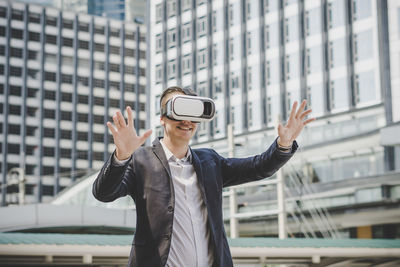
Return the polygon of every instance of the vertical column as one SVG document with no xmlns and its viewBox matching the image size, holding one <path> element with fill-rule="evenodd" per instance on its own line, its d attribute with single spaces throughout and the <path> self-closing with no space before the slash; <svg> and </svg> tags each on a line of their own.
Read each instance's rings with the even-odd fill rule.
<svg viewBox="0 0 400 267">
<path fill-rule="evenodd" d="M 267 127 L 267 99 L 266 92 L 267 88 L 266 87 L 266 40 L 265 33 L 266 29 L 265 22 L 265 1 L 268 1 L 266 0 L 262 0 L 260 3 L 259 18 L 260 40 L 260 71 L 261 77 L 260 82 L 261 110 L 261 114 L 260 118 L 262 118 L 262 128 Z"/>
<path fill-rule="evenodd" d="M 182 14 L 181 1 L 177 0 L 177 19 L 176 28 L 177 48 L 177 55 L 176 60 L 177 72 L 176 79 L 179 86 L 182 82 L 182 41 L 181 43 L 182 37 L 182 25 L 181 12 Z"/>
<path fill-rule="evenodd" d="M 4 91 L 3 114 L 3 123 L 2 127 L 3 127 L 2 131 L 3 135 L 2 146 L 2 187 L 3 185 L 2 192 L 2 206 L 6 206 L 6 202 L 7 186 L 6 188 L 7 181 L 8 163 L 7 165 L 8 143 L 8 115 L 9 107 L 8 109 L 9 104 L 8 102 L 10 86 L 9 83 L 10 55 L 10 51 L 11 51 L 10 47 L 11 27 L 11 13 L 12 11 L 10 2 L 8 2 L 6 19 L 7 19 L 6 29 L 5 38 L 6 36 L 5 54 L 4 75 L 5 79 L 4 84 Z"/>
<path fill-rule="evenodd" d="M 299 0 L 298 6 L 299 18 L 299 43 L 300 65 L 300 99 L 306 99 L 307 97 L 307 74 L 306 67 L 305 38 L 305 23 L 304 0 Z"/>
<path fill-rule="evenodd" d="M 109 55 L 110 45 L 109 41 L 110 35 L 110 24 L 109 20 L 107 20 L 105 28 L 105 37 L 106 41 L 105 48 L 105 80 L 105 88 L 104 115 L 104 138 L 103 136 L 104 143 L 103 160 L 106 161 L 108 157 L 109 152 L 108 151 L 109 136 L 108 131 L 106 124 L 108 120 L 109 116 L 109 94 L 110 96 L 109 89 Z"/>
<path fill-rule="evenodd" d="M 229 20 L 229 2 L 228 0 L 224 0 L 224 56 L 224 72 L 225 82 L 223 88 L 225 99 L 225 110 L 226 122 L 225 126 L 226 128 L 225 133 L 228 133 L 228 125 L 232 123 L 231 105 L 230 96 L 230 61 L 229 56 L 230 48 L 229 41 L 230 37 L 229 28 L 230 27 Z"/>
<path fill-rule="evenodd" d="M 90 56 L 89 69 L 90 67 L 89 74 L 89 89 L 88 106 L 89 110 L 88 119 L 89 130 L 88 135 L 88 147 L 89 145 L 88 153 L 88 157 L 87 159 L 89 164 L 89 168 L 92 169 L 93 167 L 93 132 L 94 124 L 93 113 L 94 95 L 93 97 L 94 77 L 93 73 L 94 71 L 94 19 L 95 18 L 91 17 L 89 28 L 90 39 L 89 40 L 89 52 Z"/>
<path fill-rule="evenodd" d="M 121 94 L 119 105 L 120 103 L 120 110 L 123 111 L 125 107 L 125 27 L 125 23 L 121 23 L 120 36 L 120 44 L 121 42 L 120 51 L 120 56 L 121 62 L 119 67 L 120 77 L 120 87 L 119 85 L 120 91 L 120 96 Z"/>
<path fill-rule="evenodd" d="M 355 108 L 356 103 L 356 95 L 354 83 L 354 54 L 353 43 L 354 45 L 353 30 L 353 1 L 351 0 L 347 0 L 345 4 L 346 24 L 346 44 L 347 66 L 347 82 L 349 90 L 348 89 L 349 105 L 349 109 Z"/>
<path fill-rule="evenodd" d="M 212 62 L 213 54 L 213 30 L 212 32 L 213 17 L 212 0 L 208 0 L 207 7 L 207 36 L 208 46 L 207 50 L 208 50 L 207 56 L 208 76 L 208 96 L 213 99 L 213 78 L 214 80 L 213 73 L 213 60 Z M 214 135 L 214 124 L 211 122 L 207 124 L 209 125 L 208 132 L 208 139 L 211 141 Z"/>
<path fill-rule="evenodd" d="M 56 91 L 56 112 L 55 116 L 56 120 L 55 139 L 55 161 L 54 176 L 55 180 L 53 190 L 54 197 L 59 191 L 59 185 L 60 175 L 59 177 L 60 169 L 60 163 L 61 149 L 60 145 L 61 131 L 61 105 L 62 93 L 61 86 L 62 78 L 61 80 L 62 66 L 62 37 L 63 13 L 59 12 L 58 18 L 58 22 L 57 47 L 57 63 L 56 82 L 57 86 Z"/>
<path fill-rule="evenodd" d="M 151 1 L 146 1 L 146 12 L 147 16 L 145 17 L 147 29 L 146 30 L 146 64 L 147 62 L 146 71 L 146 75 L 147 79 L 146 86 L 146 123 L 145 128 L 149 130 L 151 126 L 151 122 L 150 124 L 152 118 L 150 112 L 151 108 L 150 107 L 152 103 L 151 94 L 151 79 L 150 70 L 152 66 L 150 62 L 151 62 L 151 55 L 150 50 L 151 52 L 151 46 L 150 42 L 151 38 L 151 27 L 150 22 L 151 24 L 150 13 Z M 149 137 L 146 141 L 145 145 L 149 145 L 150 143 Z"/>
<path fill-rule="evenodd" d="M 192 14 L 192 62 L 192 66 L 193 66 L 191 70 L 192 72 L 192 88 L 193 90 L 197 90 L 197 14 L 196 1 L 193 1 L 192 4 Z M 195 137 L 196 138 L 197 137 L 197 133 Z"/>
<path fill-rule="evenodd" d="M 248 97 L 247 93 L 248 89 L 247 84 L 247 56 L 248 52 L 247 41 L 247 27 L 246 23 L 247 19 L 246 12 L 247 14 L 247 9 L 246 0 L 241 0 L 240 5 L 241 3 L 241 42 L 242 46 L 241 53 L 242 57 L 241 60 L 242 88 L 242 106 L 243 110 L 242 115 L 243 120 L 242 121 L 243 131 L 248 129 Z"/>
<path fill-rule="evenodd" d="M 286 100 L 287 93 L 286 92 L 286 71 L 285 64 L 286 60 L 285 45 L 286 27 L 285 23 L 284 10 L 284 1 L 279 1 L 279 16 L 280 34 L 280 38 L 279 42 L 280 44 L 279 51 L 279 55 L 280 77 L 280 92 L 281 100 L 280 98 L 281 104 L 281 118 L 282 120 L 286 120 L 287 115 L 286 114 L 286 109 L 287 111 L 286 105 L 287 101 Z"/>
<path fill-rule="evenodd" d="M 163 0 L 162 6 L 163 8 L 163 19 L 162 23 L 163 33 L 163 52 L 162 73 L 163 75 L 162 84 L 164 90 L 167 86 L 167 40 L 167 20 L 168 16 L 167 11 L 167 1 L 165 0 Z"/>
<path fill-rule="evenodd" d="M 135 128 L 139 134 L 139 125 L 140 127 L 139 120 L 140 106 L 139 101 L 140 89 L 139 91 L 140 73 L 140 27 L 138 24 L 136 27 L 136 48 L 135 53 L 136 67 L 135 76 L 136 81 L 135 86 L 135 114 L 136 116 L 134 124 Z"/>
<path fill-rule="evenodd" d="M 328 16 L 328 7 L 327 0 L 321 0 L 321 12 L 322 34 L 322 45 L 323 55 L 322 59 L 323 69 L 323 77 L 324 99 L 325 103 L 324 104 L 324 113 L 328 113 L 331 109 L 330 88 L 330 76 L 329 53 L 329 49 Z"/>
<path fill-rule="evenodd" d="M 73 63 L 74 69 L 72 81 L 73 82 L 72 105 L 73 110 L 72 111 L 72 141 L 71 158 L 72 164 L 71 168 L 72 176 L 72 181 L 75 181 L 76 177 L 76 165 L 78 157 L 77 154 L 77 105 L 78 101 L 77 100 L 78 96 L 77 96 L 78 68 L 78 51 L 79 47 L 78 42 L 78 32 L 79 26 L 78 15 L 76 15 L 74 19 L 73 28 L 74 33 L 73 46 L 74 53 L 73 58 Z"/>
<path fill-rule="evenodd" d="M 25 5 L 24 14 L 24 23 L 23 40 L 24 42 L 22 60 L 23 60 L 22 77 L 22 90 L 21 95 L 22 99 L 21 120 L 21 130 L 20 135 L 21 139 L 20 152 L 20 166 L 25 174 L 26 164 L 26 157 L 25 153 L 26 149 L 26 137 L 27 127 L 26 123 L 27 105 L 27 72 L 28 68 L 27 64 L 28 58 L 28 37 L 29 31 L 28 27 L 29 17 L 29 5 Z"/>
<path fill-rule="evenodd" d="M 44 61 L 45 57 L 46 27 L 46 11 L 43 7 L 41 17 L 41 27 L 42 29 L 40 37 L 41 46 L 40 61 L 40 74 L 39 97 L 40 101 L 39 106 L 39 127 L 38 144 L 39 154 L 37 166 L 38 170 L 38 184 L 37 201 L 40 203 L 42 200 L 42 196 L 43 190 L 42 186 L 43 164 L 43 132 L 44 104 L 43 106 L 44 98 L 44 86 L 45 74 Z"/>
</svg>

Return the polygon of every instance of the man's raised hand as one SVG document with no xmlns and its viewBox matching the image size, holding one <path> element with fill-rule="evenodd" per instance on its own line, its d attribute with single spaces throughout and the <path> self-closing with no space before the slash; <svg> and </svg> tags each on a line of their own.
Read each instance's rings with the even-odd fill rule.
<svg viewBox="0 0 400 267">
<path fill-rule="evenodd" d="M 305 125 L 315 120 L 315 118 L 310 118 L 305 120 L 306 116 L 311 113 L 312 109 L 304 110 L 306 105 L 306 100 L 303 100 L 298 110 L 297 109 L 297 105 L 298 105 L 297 101 L 294 102 L 292 108 L 289 119 L 284 127 L 280 122 L 278 128 L 278 133 L 279 137 L 278 142 L 281 146 L 290 147 L 295 139 L 296 139 L 301 132 Z"/>
<path fill-rule="evenodd" d="M 114 143 L 116 146 L 116 154 L 117 159 L 122 160 L 129 158 L 134 151 L 139 148 L 152 133 L 151 129 L 146 131 L 142 136 L 138 136 L 133 124 L 133 114 L 131 109 L 129 106 L 126 108 L 127 114 L 127 124 L 122 114 L 119 110 L 114 114 L 113 118 L 114 126 L 111 122 L 107 122 L 107 126 L 113 135 Z"/>
</svg>

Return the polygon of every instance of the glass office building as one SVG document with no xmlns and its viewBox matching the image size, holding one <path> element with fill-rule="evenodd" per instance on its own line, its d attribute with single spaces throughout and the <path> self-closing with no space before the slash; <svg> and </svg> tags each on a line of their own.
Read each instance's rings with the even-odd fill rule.
<svg viewBox="0 0 400 267">
<path fill-rule="evenodd" d="M 62 12 L 56 9 L 19 3 L 0 1 L 0 123 L 2 204 L 17 202 L 11 188 L 6 185 L 11 182 L 7 174 L 12 168 L 21 168 L 25 170 L 26 178 L 26 203 L 47 202 L 63 188 L 69 186 L 80 175 L 100 168 L 113 149 L 112 138 L 109 134 L 106 124 L 117 109 L 123 109 L 129 104 L 134 110 L 135 121 L 137 129 L 143 129 L 145 124 L 146 83 L 145 74 L 146 65 L 145 42 L 146 30 L 142 25 L 69 12 Z"/>
<path fill-rule="evenodd" d="M 299 138 L 300 149 L 288 165 L 283 168 L 287 186 L 288 227 L 293 235 L 306 235 L 311 231 L 296 221 L 295 217 L 303 212 L 310 218 L 311 208 L 328 209 L 337 229 L 344 235 L 354 237 L 371 237 L 400 236 L 400 220 L 392 218 L 394 214 L 400 215 L 397 207 L 400 196 L 400 156 L 399 144 L 381 145 L 381 129 L 400 121 L 390 95 L 395 94 L 398 111 L 398 71 L 392 75 L 392 69 L 398 70 L 399 60 L 398 48 L 392 48 L 392 44 L 398 44 L 398 38 L 392 41 L 389 27 L 398 27 L 398 4 L 394 1 L 356 0 L 226 0 L 222 1 L 202 0 L 155 0 L 148 4 L 149 30 L 149 69 L 148 82 L 154 102 L 149 103 L 152 127 L 157 135 L 161 135 L 159 99 L 163 89 L 175 85 L 192 88 L 200 95 L 214 98 L 217 107 L 216 118 L 210 123 L 201 123 L 192 147 L 210 147 L 227 156 L 227 124 L 234 124 L 235 156 L 247 156 L 264 151 L 277 136 L 275 128 L 277 120 L 286 121 L 293 102 L 306 99 L 317 120 L 307 127 Z M 254 186 L 237 188 L 239 228 L 240 235 L 270 236 L 277 233 L 276 215 L 264 211 L 277 209 L 276 195 L 274 186 L 262 183 Z M 225 201 L 225 220 L 229 220 L 229 201 Z M 383 233 L 383 225 L 389 225 L 392 234 Z"/>
</svg>

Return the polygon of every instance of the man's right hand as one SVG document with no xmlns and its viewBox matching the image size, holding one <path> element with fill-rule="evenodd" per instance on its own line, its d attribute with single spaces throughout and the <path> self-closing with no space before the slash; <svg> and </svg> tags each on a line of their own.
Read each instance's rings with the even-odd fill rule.
<svg viewBox="0 0 400 267">
<path fill-rule="evenodd" d="M 126 107 L 128 123 L 125 122 L 125 119 L 122 114 L 119 110 L 113 115 L 114 126 L 111 122 L 107 122 L 107 126 L 110 130 L 113 136 L 114 142 L 116 146 L 116 156 L 118 160 L 124 160 L 130 157 L 133 152 L 140 147 L 151 134 L 152 130 L 150 129 L 145 132 L 142 136 L 138 136 L 134 127 L 133 122 L 133 114 L 131 109 L 128 105 L 127 109 Z"/>
</svg>

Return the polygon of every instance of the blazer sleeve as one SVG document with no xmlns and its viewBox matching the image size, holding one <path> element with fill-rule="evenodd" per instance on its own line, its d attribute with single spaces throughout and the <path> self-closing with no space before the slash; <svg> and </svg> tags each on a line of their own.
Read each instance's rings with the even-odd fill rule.
<svg viewBox="0 0 400 267">
<path fill-rule="evenodd" d="M 130 158 L 125 164 L 121 165 L 117 165 L 113 164 L 114 151 L 109 158 L 103 166 L 98 176 L 94 182 L 92 190 L 94 197 L 98 200 L 104 202 L 109 202 L 113 201 L 118 198 L 131 194 L 130 190 L 133 186 L 132 183 L 134 174 L 133 167 L 133 157 Z"/>
<path fill-rule="evenodd" d="M 283 152 L 278 149 L 277 139 L 275 140 L 267 150 L 261 154 L 252 157 L 244 158 L 221 158 L 221 168 L 223 183 L 223 187 L 241 184 L 262 179 L 271 176 L 285 164 L 293 155 L 297 149 L 298 146 L 295 140 L 293 144 L 291 153 Z"/>
</svg>

